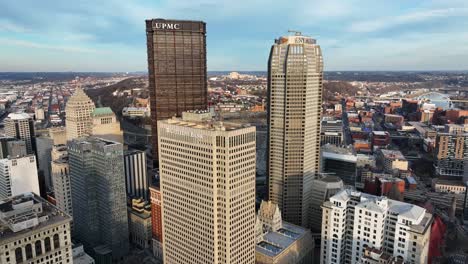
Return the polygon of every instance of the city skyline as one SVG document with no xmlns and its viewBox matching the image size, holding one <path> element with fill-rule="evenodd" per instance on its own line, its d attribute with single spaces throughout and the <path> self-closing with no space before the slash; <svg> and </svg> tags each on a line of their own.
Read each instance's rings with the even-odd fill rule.
<svg viewBox="0 0 468 264">
<path fill-rule="evenodd" d="M 467 49 L 468 34 L 463 31 L 467 27 L 468 3 L 458 0 L 442 1 L 438 0 L 413 2 L 395 1 L 382 3 L 346 1 L 296 1 L 293 5 L 289 3 L 270 5 L 265 9 L 265 1 L 261 0 L 235 3 L 207 0 L 198 5 L 188 1 L 149 3 L 145 1 L 129 2 L 114 0 L 76 4 L 72 6 L 52 0 L 39 2 L 19 1 L 2 3 L 0 25 L 0 55 L 3 59 L 0 71 L 146 71 L 145 45 L 145 19 L 150 17 L 181 18 L 207 21 L 208 71 L 229 70 L 266 70 L 269 44 L 273 41 L 272 36 L 284 35 L 288 29 L 295 29 L 320 41 L 326 59 L 325 70 L 468 70 Z"/>
</svg>

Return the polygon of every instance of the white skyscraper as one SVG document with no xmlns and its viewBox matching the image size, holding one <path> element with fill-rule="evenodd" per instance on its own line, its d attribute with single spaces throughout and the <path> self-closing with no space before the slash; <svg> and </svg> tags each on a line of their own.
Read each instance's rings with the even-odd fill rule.
<svg viewBox="0 0 468 264">
<path fill-rule="evenodd" d="M 309 217 L 310 196 L 313 178 L 319 171 L 320 143 L 320 132 L 322 93 L 323 61 L 320 46 L 316 44 L 316 40 L 309 37 L 297 34 L 293 36 L 287 36 L 277 39 L 271 49 L 269 60 L 269 147 L 269 199 L 278 204 L 283 214 L 283 219 L 288 222 L 308 227 L 310 222 Z"/>
<path fill-rule="evenodd" d="M 39 183 L 37 168 L 36 163 L 36 159 L 34 155 L 29 155 L 27 156 L 14 158 L 0 159 L 0 199 L 4 199 L 13 196 L 28 192 L 33 192 L 39 195 L 40 194 Z"/>
<path fill-rule="evenodd" d="M 158 122 L 158 136 L 163 215 L 163 240 L 164 263 L 168 264 L 183 263 L 199 264 L 214 263 L 238 264 L 255 263 L 255 177 L 256 155 L 256 136 L 255 127 L 251 126 L 217 122 L 211 119 L 211 114 L 207 112 L 184 112 L 181 119 L 175 118 Z"/>
<path fill-rule="evenodd" d="M 402 258 L 405 262 L 422 264 L 428 261 L 429 242 L 433 217 L 425 209 L 415 205 L 389 199 L 385 197 L 379 197 L 347 189 L 336 194 L 323 204 L 322 230 L 321 237 L 321 263 L 360 263 L 366 249 L 372 249 L 381 250 L 389 255 Z"/>
</svg>

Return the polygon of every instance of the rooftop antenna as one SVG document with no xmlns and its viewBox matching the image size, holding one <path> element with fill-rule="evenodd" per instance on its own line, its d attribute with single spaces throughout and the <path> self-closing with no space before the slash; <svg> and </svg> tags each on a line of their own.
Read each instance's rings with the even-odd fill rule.
<svg viewBox="0 0 468 264">
<path fill-rule="evenodd" d="M 297 36 L 301 36 L 302 34 L 302 32 L 301 31 L 293 30 L 288 30 L 289 33 L 294 33 L 296 37 Z"/>
</svg>

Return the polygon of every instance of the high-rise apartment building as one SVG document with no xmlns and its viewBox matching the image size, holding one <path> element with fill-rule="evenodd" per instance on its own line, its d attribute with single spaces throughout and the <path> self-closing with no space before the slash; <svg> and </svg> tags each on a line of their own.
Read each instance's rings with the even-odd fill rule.
<svg viewBox="0 0 468 264">
<path fill-rule="evenodd" d="M 323 204 L 323 210 L 321 240 L 321 263 L 361 263 L 365 250 L 371 248 L 382 251 L 392 256 L 399 257 L 409 263 L 428 263 L 429 240 L 433 218 L 424 208 L 414 205 L 381 197 L 346 189 L 336 194 Z"/>
<path fill-rule="evenodd" d="M 28 263 L 46 264 L 51 263 L 73 263 L 72 249 L 70 227 L 71 217 L 37 195 L 32 193 L 25 193 L 5 199 L 0 200 L 0 263 L 5 264 Z"/>
<path fill-rule="evenodd" d="M 149 202 L 149 186 L 150 180 L 147 174 L 147 168 L 146 153 L 142 151 L 136 150 L 129 150 L 124 152 L 125 177 L 127 194 L 128 195 L 134 198 L 142 198 Z"/>
<path fill-rule="evenodd" d="M 207 79 L 206 56 L 206 24 L 201 21 L 168 20 L 162 19 L 146 20 L 147 46 L 149 81 L 150 100 L 152 124 L 152 138 L 153 158 L 158 159 L 157 150 L 157 120 L 161 120 L 170 118 L 176 115 L 180 116 L 183 111 L 194 110 L 203 110 L 207 109 Z"/>
<path fill-rule="evenodd" d="M 36 150 L 34 126 L 34 121 L 32 117 L 25 113 L 12 113 L 4 120 L 5 126 L 5 135 L 8 137 L 12 137 L 21 140 L 25 141 L 26 145 L 26 149 L 28 154 L 33 154 Z"/>
<path fill-rule="evenodd" d="M 53 183 L 55 198 L 57 207 L 68 214 L 73 215 L 72 207 L 71 186 L 71 182 L 69 170 L 68 155 L 66 146 L 62 145 L 54 146 L 52 150 L 51 175 Z"/>
<path fill-rule="evenodd" d="M 120 123 L 117 119 L 115 114 L 113 112 L 110 107 L 102 107 L 94 109 L 91 115 L 92 119 L 92 135 L 96 137 L 118 142 L 123 144 L 123 131 L 121 130 Z"/>
<path fill-rule="evenodd" d="M 9 197 L 19 195 L 23 193 L 30 192 L 40 195 L 39 181 L 37 168 L 35 155 L 28 155 L 28 156 L 4 159 L 0 159 L 0 199 L 5 199 Z"/>
<path fill-rule="evenodd" d="M 208 263 L 255 263 L 255 193 L 256 137 L 255 127 L 212 121 L 210 112 L 184 112 L 182 117 L 159 121 L 158 127 L 159 158 L 163 212 L 163 245 L 164 263 L 170 264 L 179 263 L 203 264 Z"/>
<path fill-rule="evenodd" d="M 70 140 L 82 137 L 92 135 L 92 122 L 91 113 L 95 110 L 95 105 L 91 98 L 87 96 L 85 92 L 81 88 L 77 88 L 74 94 L 67 101 L 65 110 L 66 114 L 66 132 L 67 140 Z"/>
<path fill-rule="evenodd" d="M 129 247 L 128 226 L 123 153 L 123 147 L 121 143 L 91 137 L 72 140 L 68 144 L 68 149 L 72 196 L 72 202 L 75 238 L 84 244 L 86 250 L 92 252 L 94 249 L 94 256 L 111 252 L 113 260 L 119 260 L 128 253 Z"/>
<path fill-rule="evenodd" d="M 283 214 L 283 220 L 297 225 L 308 226 L 310 194 L 314 177 L 319 171 L 320 145 L 320 132 L 322 93 L 323 61 L 320 47 L 313 38 L 297 34 L 293 36 L 287 36 L 277 39 L 271 49 L 268 66 L 269 114 L 268 120 L 269 132 L 269 162 L 268 166 L 269 172 L 269 199 L 278 204 Z"/>
<path fill-rule="evenodd" d="M 458 125 L 447 125 L 444 132 L 437 134 L 435 151 L 436 159 L 435 164 L 436 174 L 439 176 L 456 179 L 464 179 L 464 181 L 468 181 L 468 128 Z"/>
</svg>

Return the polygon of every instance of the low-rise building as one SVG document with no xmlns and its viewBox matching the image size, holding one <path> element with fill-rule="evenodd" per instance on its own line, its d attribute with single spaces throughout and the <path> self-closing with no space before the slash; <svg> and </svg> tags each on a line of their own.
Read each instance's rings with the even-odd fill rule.
<svg viewBox="0 0 468 264">
<path fill-rule="evenodd" d="M 313 257 L 314 241 L 310 232 L 308 229 L 282 221 L 281 213 L 277 204 L 270 201 L 266 202 L 262 201 L 257 217 L 256 228 L 256 238 L 255 263 L 260 264 L 307 264 L 312 263 Z"/>
<path fill-rule="evenodd" d="M 137 247 L 137 248 L 144 249 L 151 247 L 152 234 L 151 215 L 151 207 L 149 203 L 141 199 L 132 199 L 132 204 L 128 207 L 128 211 L 129 233 L 130 243 Z"/>
<path fill-rule="evenodd" d="M 95 263 L 94 259 L 85 252 L 82 244 L 73 244 L 72 248 L 73 260 L 72 264 L 93 264 Z"/>
</svg>

